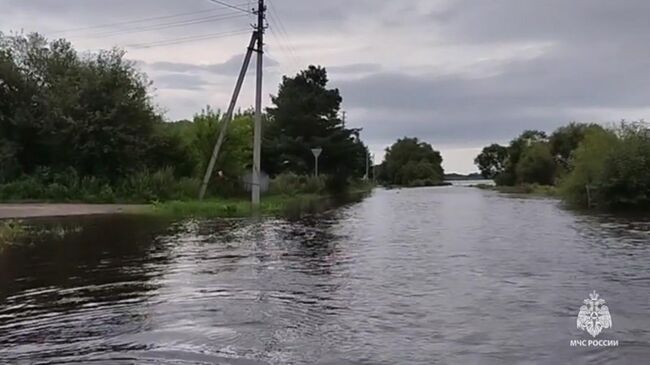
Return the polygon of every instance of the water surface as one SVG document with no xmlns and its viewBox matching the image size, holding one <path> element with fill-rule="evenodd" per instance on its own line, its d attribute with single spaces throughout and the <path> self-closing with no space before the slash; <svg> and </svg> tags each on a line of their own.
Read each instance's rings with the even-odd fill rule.
<svg viewBox="0 0 650 365">
<path fill-rule="evenodd" d="M 515 198 L 467 187 L 448 187 L 405 190 L 379 190 L 360 203 L 301 219 L 221 220 L 166 222 L 119 217 L 66 220 L 66 224 L 82 226 L 82 231 L 32 247 L 11 249 L 0 256 L 0 363 L 186 364 L 539 364 L 645 363 L 650 355 L 650 220 L 587 215 L 564 210 L 556 200 Z M 576 328 L 576 317 L 581 303 L 594 289 L 608 302 L 614 325 L 598 338 L 620 340 L 617 348 L 590 349 L 569 347 L 569 340 L 590 337 Z"/>
</svg>

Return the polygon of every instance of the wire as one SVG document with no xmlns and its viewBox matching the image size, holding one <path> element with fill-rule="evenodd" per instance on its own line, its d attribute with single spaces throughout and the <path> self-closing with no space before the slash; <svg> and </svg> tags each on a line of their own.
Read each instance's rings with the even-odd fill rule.
<svg viewBox="0 0 650 365">
<path fill-rule="evenodd" d="M 152 42 L 146 43 L 133 44 L 129 44 L 124 46 L 126 48 L 133 48 L 137 49 L 150 48 L 191 42 L 212 39 L 221 38 L 248 33 L 250 33 L 250 29 L 240 29 L 242 30 L 237 30 L 226 32 L 197 35 L 183 37 Z"/>
<path fill-rule="evenodd" d="M 303 62 L 302 58 L 298 55 L 289 38 L 289 35 L 273 5 L 269 2 L 269 11 L 270 18 L 278 27 L 277 33 L 272 26 L 270 27 L 271 33 L 278 42 L 279 47 L 292 59 L 294 66 L 298 69 L 302 66 Z M 284 45 L 280 38 L 284 38 L 286 45 Z"/>
<path fill-rule="evenodd" d="M 113 23 L 108 23 L 104 24 L 85 27 L 67 29 L 54 32 L 54 34 L 67 33 L 87 30 L 96 29 L 107 28 L 116 26 L 134 24 L 141 23 L 145 23 L 150 21 L 157 20 L 167 19 L 199 14 L 203 14 L 213 12 L 217 9 L 205 10 L 197 11 L 193 12 L 181 13 L 163 16 L 151 17 L 131 20 Z"/>
<path fill-rule="evenodd" d="M 217 0 L 208 0 L 211 2 L 221 5 L 225 7 L 243 12 L 248 14 L 252 14 L 254 12 L 253 11 L 241 8 L 241 7 L 230 4 L 223 1 Z"/>
<path fill-rule="evenodd" d="M 128 28 L 123 30 L 110 31 L 87 36 L 84 38 L 103 38 L 126 34 L 143 32 L 166 29 L 184 26 L 206 23 L 212 22 L 220 20 L 224 20 L 244 17 L 247 15 L 234 13 L 227 14 L 184 20 L 180 21 L 157 24 L 146 26 Z"/>
</svg>

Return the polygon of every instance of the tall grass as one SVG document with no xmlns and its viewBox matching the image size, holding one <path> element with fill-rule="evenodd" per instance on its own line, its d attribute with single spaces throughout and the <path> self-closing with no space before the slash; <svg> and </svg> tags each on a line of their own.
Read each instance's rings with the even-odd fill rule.
<svg viewBox="0 0 650 365">
<path fill-rule="evenodd" d="M 8 246 L 16 244 L 26 235 L 26 231 L 24 227 L 21 222 L 12 220 L 8 220 L 4 221 L 0 221 L 0 253 Z"/>
<path fill-rule="evenodd" d="M 94 177 L 80 176 L 72 169 L 62 172 L 53 172 L 47 169 L 41 169 L 32 174 L 4 184 L 0 184 L 0 201 L 60 201 L 64 202 L 81 201 L 91 203 L 104 203 L 127 202 L 147 203 L 152 201 L 193 199 L 196 195 L 200 186 L 200 180 L 192 178 L 176 178 L 171 167 L 153 172 L 145 170 L 138 172 L 120 180 L 112 182 Z"/>
<path fill-rule="evenodd" d="M 314 194 L 324 193 L 326 189 L 326 182 L 325 177 L 319 177 L 299 175 L 292 173 L 285 173 L 277 176 L 270 182 L 269 191 L 270 194 L 281 195 Z"/>
</svg>

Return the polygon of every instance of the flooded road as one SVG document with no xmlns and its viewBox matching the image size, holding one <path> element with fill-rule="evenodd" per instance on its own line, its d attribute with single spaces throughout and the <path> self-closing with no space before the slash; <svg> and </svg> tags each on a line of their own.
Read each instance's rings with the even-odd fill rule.
<svg viewBox="0 0 650 365">
<path fill-rule="evenodd" d="M 164 222 L 121 217 L 96 217 L 66 222 L 83 227 L 78 233 L 33 247 L 11 248 L 0 255 L 0 364 L 55 364 L 78 363 L 109 364 L 526 364 L 641 364 L 650 356 L 650 220 L 584 215 L 562 209 L 555 199 L 522 199 L 465 187 L 402 190 L 378 190 L 362 202 L 311 217 L 295 220 L 229 220 Z M 606 300 L 614 324 L 597 338 L 617 340 L 619 347 L 597 348 L 570 347 L 570 340 L 592 338 L 575 326 L 580 307 L 594 289 Z"/>
</svg>

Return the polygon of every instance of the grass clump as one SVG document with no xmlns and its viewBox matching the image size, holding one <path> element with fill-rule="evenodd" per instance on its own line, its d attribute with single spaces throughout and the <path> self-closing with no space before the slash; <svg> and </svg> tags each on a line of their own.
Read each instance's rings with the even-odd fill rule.
<svg viewBox="0 0 650 365">
<path fill-rule="evenodd" d="M 174 201 L 159 203 L 155 203 L 152 207 L 152 213 L 157 215 L 191 217 L 208 217 L 239 218 L 251 216 L 254 212 L 251 204 L 249 200 L 243 198 L 238 200 L 234 199 L 212 199 L 204 201 Z M 327 198 L 317 194 L 298 194 L 296 195 L 276 195 L 264 197 L 262 200 L 259 211 L 260 214 L 270 216 L 277 215 L 299 211 L 309 210 L 315 204 Z"/>
<path fill-rule="evenodd" d="M 4 221 L 0 221 L 0 252 L 2 252 L 6 247 L 17 244 L 26 236 L 27 232 L 22 222 L 13 220 L 8 220 Z"/>
</svg>

